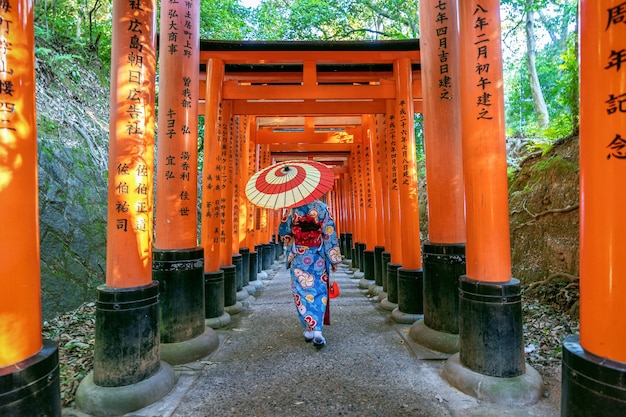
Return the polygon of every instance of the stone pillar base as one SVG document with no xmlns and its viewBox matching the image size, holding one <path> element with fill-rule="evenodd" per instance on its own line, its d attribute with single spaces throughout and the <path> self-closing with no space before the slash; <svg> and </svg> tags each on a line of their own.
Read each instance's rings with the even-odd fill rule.
<svg viewBox="0 0 626 417">
<path fill-rule="evenodd" d="M 221 328 L 226 326 L 230 323 L 231 319 L 231 315 L 226 312 L 224 312 L 221 316 L 217 317 L 207 318 L 205 320 L 205 325 L 208 327 L 215 329 Z"/>
<path fill-rule="evenodd" d="M 411 326 L 409 333 L 410 337 L 419 344 L 432 350 L 444 353 L 451 354 L 457 353 L 459 350 L 459 335 L 437 331 L 430 328 L 425 324 L 424 320 L 419 320 Z"/>
<path fill-rule="evenodd" d="M 162 361 L 159 370 L 150 377 L 133 384 L 116 387 L 104 387 L 96 385 L 93 380 L 93 372 L 89 373 L 80 384 L 77 390 L 75 398 L 77 408 L 86 413 L 98 417 L 119 416 L 148 406 L 160 400 L 172 390 L 176 383 L 177 379 L 171 366 Z"/>
<path fill-rule="evenodd" d="M 398 304 L 396 303 L 390 302 L 388 298 L 384 298 L 381 302 L 380 304 L 381 308 L 382 308 L 387 311 L 392 311 L 398 308 Z"/>
<path fill-rule="evenodd" d="M 161 360 L 166 362 L 171 365 L 178 365 L 192 362 L 207 356 L 215 350 L 219 345 L 219 338 L 216 332 L 211 328 L 206 328 L 204 333 L 192 339 L 174 343 L 161 343 L 160 348 L 160 354 Z"/>
<path fill-rule="evenodd" d="M 231 315 L 231 316 L 237 314 L 241 312 L 243 308 L 243 306 L 241 302 L 237 302 L 234 304 L 229 306 L 225 306 L 224 308 L 225 312 Z"/>
<path fill-rule="evenodd" d="M 369 291 L 370 286 L 374 285 L 375 283 L 375 281 L 373 280 L 369 280 L 364 277 L 362 277 L 359 281 L 358 288 L 360 289 L 364 289 Z M 356 279 L 356 275 L 355 273 L 355 277 Z"/>
<path fill-rule="evenodd" d="M 462 365 L 458 352 L 447 360 L 442 372 L 443 378 L 454 387 L 468 395 L 480 400 L 498 404 L 521 406 L 534 404 L 542 397 L 544 390 L 544 383 L 539 373 L 527 364 L 525 373 L 515 377 L 495 377 L 477 373 Z"/>
<path fill-rule="evenodd" d="M 397 323 L 402 324 L 412 324 L 419 320 L 423 320 L 423 314 L 407 313 L 402 312 L 399 308 L 395 308 L 392 312 L 391 318 Z"/>
<path fill-rule="evenodd" d="M 368 294 L 373 297 L 377 297 L 382 291 L 383 287 L 381 285 L 377 285 L 375 282 L 368 287 Z"/>
</svg>

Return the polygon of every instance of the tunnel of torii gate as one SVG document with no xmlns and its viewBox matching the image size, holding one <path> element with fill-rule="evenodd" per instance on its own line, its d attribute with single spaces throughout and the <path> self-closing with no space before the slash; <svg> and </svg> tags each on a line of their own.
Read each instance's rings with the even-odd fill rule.
<svg viewBox="0 0 626 417">
<path fill-rule="evenodd" d="M 161 399 L 177 382 L 171 366 L 204 357 L 217 347 L 216 329 L 229 323 L 283 249 L 275 236 L 282 212 L 252 207 L 242 191 L 252 173 L 279 160 L 310 159 L 326 163 L 335 172 L 335 185 L 325 198 L 337 222 L 343 256 L 363 287 L 399 322 L 411 324 L 410 337 L 426 347 L 449 354 L 443 377 L 458 389 L 487 401 L 521 405 L 535 403 L 542 394 L 542 379 L 524 360 L 520 282 L 511 276 L 499 15 L 498 0 L 422 0 L 420 6 L 421 40 L 378 42 L 222 42 L 199 40 L 199 2 L 162 3 L 159 51 L 158 116 L 155 97 L 157 49 L 154 6 L 114 1 L 113 20 L 106 282 L 97 289 L 94 368 L 76 391 L 76 407 L 93 415 L 125 414 Z M 623 9 L 611 0 L 580 1 L 581 36 L 581 333 L 563 341 L 562 416 L 619 415 L 626 400 L 625 315 L 622 310 L 626 273 L 616 254 L 625 253 L 622 214 L 626 193 L 611 193 L 626 177 L 623 131 L 626 111 L 614 103 L 623 93 L 623 71 L 615 51 L 624 47 Z M 0 11 L 5 21 L 19 22 L 0 35 L 12 47 L 3 51 L 2 83 L 16 87 L 2 98 L 0 128 L 0 213 L 0 233 L 0 414 L 61 416 L 57 344 L 41 338 L 37 178 L 32 0 L 19 0 L 20 5 Z M 424 114 L 428 239 L 421 238 L 413 114 Z M 204 116 L 202 178 L 198 178 L 198 115 Z"/>
</svg>

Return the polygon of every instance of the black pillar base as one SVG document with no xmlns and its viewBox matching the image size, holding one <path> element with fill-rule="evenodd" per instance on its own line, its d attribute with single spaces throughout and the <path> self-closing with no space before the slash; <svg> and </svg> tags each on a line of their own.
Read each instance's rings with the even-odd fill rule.
<svg viewBox="0 0 626 417">
<path fill-rule="evenodd" d="M 166 250 L 154 249 L 153 254 L 153 279 L 159 282 L 160 324 L 160 342 L 165 343 L 176 343 L 190 340 L 200 335 L 205 331 L 204 282 L 204 252 L 202 248 L 180 250 Z"/>
<path fill-rule="evenodd" d="M 242 255 L 238 253 L 232 255 L 232 263 L 235 267 L 236 290 L 238 292 L 242 290 L 243 286 Z"/>
<path fill-rule="evenodd" d="M 561 417 L 622 416 L 626 409 L 626 363 L 619 362 L 595 355 L 584 350 L 579 341 L 579 334 L 565 338 L 563 345 L 561 407 Z"/>
<path fill-rule="evenodd" d="M 364 259 L 364 255 L 366 248 L 366 244 L 364 243 L 358 243 L 357 255 L 359 259 L 359 269 L 363 272 L 365 272 L 364 265 L 365 261 Z"/>
<path fill-rule="evenodd" d="M 235 265 L 229 265 L 225 266 L 220 267 L 224 274 L 224 307 L 230 306 L 236 304 L 237 300 L 236 296 L 237 292 L 236 285 L 236 269 Z"/>
<path fill-rule="evenodd" d="M 383 268 L 382 255 L 385 249 L 384 247 L 380 246 L 374 246 L 374 274 L 373 278 L 376 285 L 382 288 L 383 284 L 383 276 L 382 270 Z"/>
<path fill-rule="evenodd" d="M 388 265 L 391 259 L 391 253 L 389 252 L 383 252 L 381 256 L 382 262 L 381 272 L 382 276 L 382 283 L 383 291 L 386 292 L 388 291 Z"/>
<path fill-rule="evenodd" d="M 401 269 L 401 264 L 394 264 L 389 262 L 387 265 L 387 297 L 381 301 L 381 307 L 386 310 L 392 312 L 398 308 L 398 287 L 397 272 L 400 267 Z"/>
<path fill-rule="evenodd" d="M 436 331 L 454 334 L 459 334 L 459 277 L 465 274 L 466 265 L 465 260 L 465 244 L 434 244 L 426 242 L 423 246 L 424 294 L 424 324 L 429 328 Z"/>
<path fill-rule="evenodd" d="M 267 271 L 272 269 L 273 260 L 274 256 L 274 249 L 273 244 L 269 243 L 265 243 L 267 244 L 263 244 L 262 270 Z"/>
<path fill-rule="evenodd" d="M 224 313 L 225 297 L 224 274 L 223 270 L 207 272 L 204 275 L 204 283 L 205 289 L 204 293 L 205 301 L 205 319 L 217 318 L 222 316 Z"/>
<path fill-rule="evenodd" d="M 525 363 L 524 359 L 521 290 L 520 281 L 514 278 L 506 282 L 498 282 L 476 281 L 464 275 L 460 277 L 459 334 L 459 344 L 460 360 L 463 365 L 473 371 L 484 375 L 503 378 L 517 377 L 525 373 Z"/>
<path fill-rule="evenodd" d="M 97 288 L 93 381 L 96 385 L 104 387 L 116 387 L 138 383 L 157 373 L 160 367 L 160 325 L 159 282 L 154 281 L 144 286 L 125 288 L 112 288 L 102 285 Z"/>
<path fill-rule="evenodd" d="M 257 271 L 256 269 L 257 274 L 261 273 L 262 271 L 263 256 L 264 246 L 261 244 L 257 244 L 259 245 L 255 245 L 255 251 L 257 254 Z"/>
<path fill-rule="evenodd" d="M 346 241 L 345 246 L 346 244 L 346 249 L 344 253 L 344 256 L 348 259 L 352 259 L 353 261 L 352 252 L 353 242 L 352 233 L 346 233 L 345 236 Z"/>
<path fill-rule="evenodd" d="M 0 367 L 0 416 L 32 416 L 61 417 L 61 403 L 59 373 L 58 350 L 57 344 L 48 340 L 44 340 L 42 349 L 34 355 L 18 363 L 4 367 Z"/>
<path fill-rule="evenodd" d="M 350 252 L 351 254 L 351 258 L 352 262 L 351 265 L 353 269 L 358 270 L 360 269 L 359 258 L 360 260 L 358 253 L 359 243 L 357 242 Z"/>
<path fill-rule="evenodd" d="M 374 251 L 366 250 L 363 253 L 363 262 L 361 268 L 364 275 L 359 282 L 359 288 L 364 289 L 369 289 L 370 285 L 374 284 Z"/>
<path fill-rule="evenodd" d="M 392 317 L 397 323 L 411 324 L 418 320 L 423 318 L 423 270 L 414 270 L 403 268 L 397 269 L 398 283 L 398 308 L 392 312 Z"/>
<path fill-rule="evenodd" d="M 244 288 L 248 286 L 250 281 L 250 248 L 239 248 L 239 252 L 242 257 L 242 285 Z"/>
</svg>

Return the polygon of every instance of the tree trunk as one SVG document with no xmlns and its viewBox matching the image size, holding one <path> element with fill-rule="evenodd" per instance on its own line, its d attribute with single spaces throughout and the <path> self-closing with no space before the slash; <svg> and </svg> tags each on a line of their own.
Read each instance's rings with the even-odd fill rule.
<svg viewBox="0 0 626 417">
<path fill-rule="evenodd" d="M 539 127 L 543 129 L 547 128 L 549 124 L 549 116 L 536 68 L 536 52 L 534 34 L 534 11 L 528 10 L 526 17 L 526 28 L 527 56 L 528 70 L 531 94 L 533 99 L 534 106 L 538 119 Z"/>
</svg>

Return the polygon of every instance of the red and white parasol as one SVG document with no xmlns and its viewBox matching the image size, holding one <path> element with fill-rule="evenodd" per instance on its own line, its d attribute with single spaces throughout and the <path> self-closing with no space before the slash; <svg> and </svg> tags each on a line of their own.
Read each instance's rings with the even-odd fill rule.
<svg viewBox="0 0 626 417">
<path fill-rule="evenodd" d="M 291 208 L 309 203 L 322 196 L 332 188 L 334 183 L 334 173 L 330 168 L 321 163 L 308 160 L 295 160 L 291 161 L 284 161 L 267 167 L 257 172 L 248 180 L 245 191 L 248 198 L 254 205 L 270 209 Z"/>
</svg>

